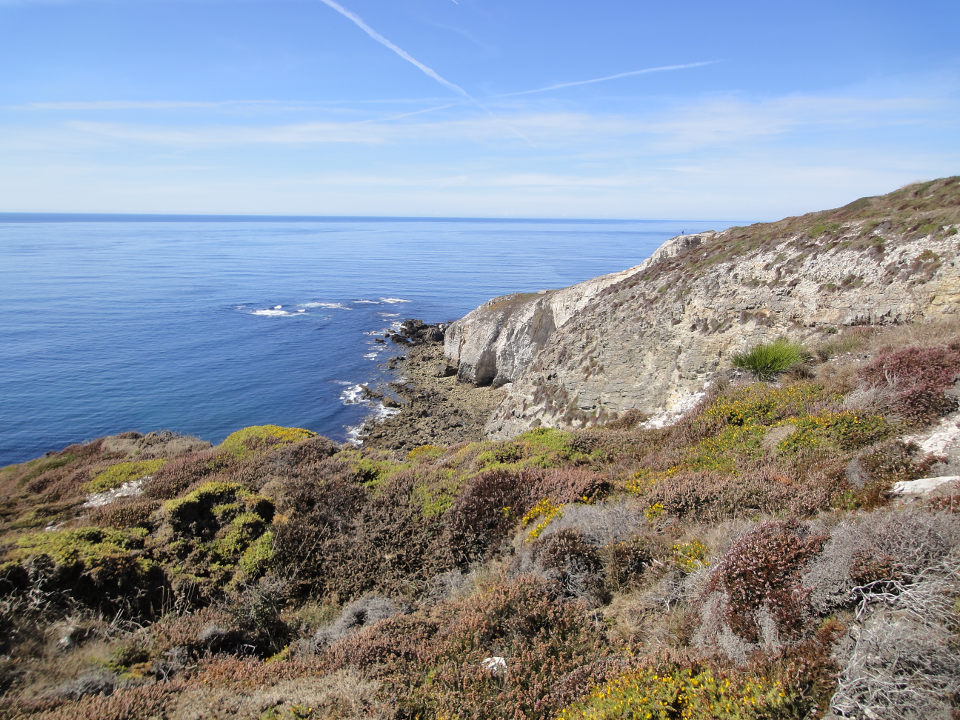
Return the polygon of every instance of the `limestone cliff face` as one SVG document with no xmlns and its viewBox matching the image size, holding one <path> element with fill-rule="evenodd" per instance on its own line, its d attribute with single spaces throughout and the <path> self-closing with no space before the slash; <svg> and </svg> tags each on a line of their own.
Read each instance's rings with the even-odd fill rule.
<svg viewBox="0 0 960 720">
<path fill-rule="evenodd" d="M 456 331 L 447 335 L 447 357 L 460 363 L 461 378 L 475 382 L 513 383 L 485 429 L 488 438 L 506 439 L 534 426 L 582 427 L 633 408 L 650 414 L 671 409 L 702 389 L 716 372 L 729 368 L 732 354 L 783 335 L 813 342 L 839 326 L 909 322 L 960 313 L 960 179 L 952 178 L 908 187 L 883 197 L 863 199 L 843 208 L 772 223 L 671 240 L 645 263 L 629 270 L 531 299 L 513 296 L 492 301 L 461 320 Z"/>
<path fill-rule="evenodd" d="M 674 256 L 683 251 L 695 247 L 715 233 L 705 233 L 701 235 L 681 236 L 668 241 L 641 265 L 621 272 L 597 277 L 567 288 L 529 293 L 519 293 L 494 298 L 449 326 L 445 331 L 444 352 L 449 362 L 456 366 L 459 380 L 479 385 L 501 386 L 514 381 L 555 332 L 607 287 L 632 276 L 654 262 Z"/>
</svg>

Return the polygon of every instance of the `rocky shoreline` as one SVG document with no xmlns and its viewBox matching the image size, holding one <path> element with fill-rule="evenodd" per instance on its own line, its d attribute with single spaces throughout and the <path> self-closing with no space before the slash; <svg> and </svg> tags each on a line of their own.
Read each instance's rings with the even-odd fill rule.
<svg viewBox="0 0 960 720">
<path fill-rule="evenodd" d="M 395 373 L 396 379 L 383 387 L 366 389 L 365 393 L 368 398 L 382 401 L 385 407 L 398 409 L 397 413 L 384 419 L 370 418 L 357 435 L 364 447 L 403 451 L 430 444 L 450 445 L 483 440 L 484 427 L 493 410 L 505 396 L 507 390 L 481 387 L 458 381 L 455 368 L 449 366 L 445 358 L 443 340 L 447 324 L 428 325 L 415 318 L 403 322 L 399 332 L 389 336 L 389 340 L 404 348 L 405 354 L 392 358 L 386 366 Z"/>
</svg>

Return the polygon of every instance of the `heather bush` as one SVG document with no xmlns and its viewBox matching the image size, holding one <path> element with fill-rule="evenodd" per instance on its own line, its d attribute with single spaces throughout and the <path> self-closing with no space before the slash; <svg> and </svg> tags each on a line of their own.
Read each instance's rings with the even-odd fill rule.
<svg viewBox="0 0 960 720">
<path fill-rule="evenodd" d="M 154 473 L 152 480 L 143 487 L 142 496 L 146 498 L 161 500 L 169 500 L 175 498 L 192 486 L 204 482 L 222 466 L 214 450 L 205 450 L 173 459 Z"/>
<path fill-rule="evenodd" d="M 859 379 L 869 388 L 890 387 L 893 391 L 893 400 L 890 410 L 910 425 L 921 425 L 930 422 L 954 409 L 957 405 L 956 399 L 945 395 L 944 391 L 953 385 L 960 370 L 960 347 L 948 346 L 930 348 L 910 347 L 882 354 L 859 372 Z"/>
<path fill-rule="evenodd" d="M 157 500 L 145 500 L 138 498 L 122 498 L 103 506 L 93 509 L 83 520 L 83 524 L 97 527 L 122 529 L 127 528 L 143 528 L 152 531 L 155 525 L 154 514 L 161 506 L 161 502 Z"/>
<path fill-rule="evenodd" d="M 721 591 L 725 598 L 725 618 L 733 632 L 748 642 L 757 642 L 761 636 L 759 611 L 764 610 L 776 625 L 777 634 L 782 637 L 797 637 L 804 631 L 807 619 L 807 597 L 809 592 L 800 585 L 799 579 L 807 561 L 821 549 L 827 538 L 822 535 L 812 534 L 807 527 L 795 521 L 768 521 L 760 524 L 737 540 L 716 567 L 707 586 L 707 592 Z"/>
<path fill-rule="evenodd" d="M 488 556 L 508 534 L 512 529 L 538 502 L 545 501 L 553 507 L 576 501 L 588 501 L 604 494 L 608 485 L 600 476 L 585 470 L 552 470 L 532 469 L 510 470 L 501 468 L 482 472 L 467 481 L 444 518 L 444 540 L 452 551 L 454 562 L 461 566 Z"/>
<path fill-rule="evenodd" d="M 405 703 L 414 715 L 418 713 L 430 717 L 462 716 L 492 718 L 550 718 L 565 704 L 570 695 L 585 691 L 592 678 L 590 673 L 581 673 L 583 667 L 593 667 L 599 673 L 606 669 L 598 663 L 606 656 L 601 635 L 578 603 L 558 601 L 555 585 L 531 578 L 519 578 L 508 584 L 496 586 L 462 603 L 439 629 L 430 659 L 424 668 L 417 668 L 416 684 L 410 691 Z M 499 676 L 482 665 L 487 657 L 503 657 L 507 671 Z M 574 673 L 577 680 L 571 688 Z"/>
</svg>

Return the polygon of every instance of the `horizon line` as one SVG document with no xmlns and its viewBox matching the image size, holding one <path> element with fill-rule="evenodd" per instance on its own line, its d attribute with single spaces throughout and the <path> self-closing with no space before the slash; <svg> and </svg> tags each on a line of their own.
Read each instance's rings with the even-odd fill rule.
<svg viewBox="0 0 960 720">
<path fill-rule="evenodd" d="M 493 216 L 482 217 L 460 216 L 395 216 L 363 215 L 286 215 L 252 214 L 184 213 L 109 213 L 87 212 L 0 212 L 0 223 L 11 222 L 179 222 L 187 221 L 202 222 L 258 222 L 277 221 L 298 222 L 321 221 L 381 221 L 420 222 L 467 221 L 490 222 L 710 222 L 736 222 L 728 219 L 655 218 L 525 217 Z M 754 220 L 749 222 L 767 222 Z"/>
</svg>

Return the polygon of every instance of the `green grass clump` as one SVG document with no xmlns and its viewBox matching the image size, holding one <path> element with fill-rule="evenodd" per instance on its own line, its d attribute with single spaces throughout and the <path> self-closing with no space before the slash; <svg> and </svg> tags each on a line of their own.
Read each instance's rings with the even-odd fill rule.
<svg viewBox="0 0 960 720">
<path fill-rule="evenodd" d="M 96 475 L 84 488 L 88 493 L 98 493 L 113 489 L 127 482 L 139 479 L 152 474 L 166 464 L 166 460 L 162 459 L 120 463 L 112 466 Z"/>
<path fill-rule="evenodd" d="M 761 344 L 756 346 L 748 352 L 734 355 L 732 363 L 734 367 L 745 369 L 753 373 L 758 380 L 771 381 L 779 375 L 804 362 L 806 353 L 802 346 L 784 339 L 779 339 L 773 342 Z"/>
<path fill-rule="evenodd" d="M 314 437 L 317 433 L 301 428 L 294 428 L 271 425 L 247 427 L 228 436 L 219 447 L 222 454 L 227 454 L 237 459 L 242 459 L 250 456 L 261 450 L 276 446 L 284 445 L 299 442 Z"/>
</svg>

